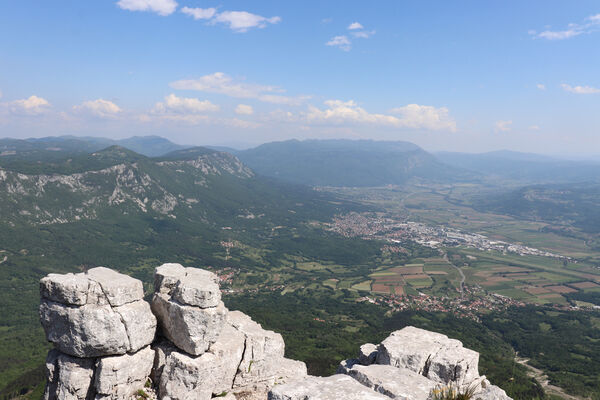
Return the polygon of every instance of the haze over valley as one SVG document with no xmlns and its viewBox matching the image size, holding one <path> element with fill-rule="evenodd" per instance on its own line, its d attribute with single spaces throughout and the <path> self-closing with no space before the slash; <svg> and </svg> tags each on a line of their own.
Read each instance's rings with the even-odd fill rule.
<svg viewBox="0 0 600 400">
<path fill-rule="evenodd" d="M 319 396 L 331 381 L 349 382 L 375 398 L 506 400 L 600 400 L 600 100 L 600 9 L 596 1 L 420 2 L 273 2 L 172 0 L 24 1 L 0 4 L 0 86 L 0 399 L 134 399 L 195 397 L 246 400 L 266 400 L 267 396 Z M 90 325 L 106 323 L 122 307 L 98 281 L 103 274 L 114 277 L 109 287 L 135 287 L 135 299 L 125 305 L 146 310 L 136 315 L 145 343 L 133 347 L 129 330 L 128 347 L 115 354 L 62 346 L 69 339 L 94 347 L 93 341 L 112 340 L 112 328 L 81 335 Z M 133 379 L 143 366 L 112 368 L 114 388 L 104 381 L 110 363 L 145 356 L 147 371 Z M 305 380 L 287 387 L 285 368 L 293 366 Z M 400 395 L 402 385 L 420 382 L 428 388 Z M 90 310 L 99 311 L 75 324 L 61 320 Z M 267 380 L 265 359 L 283 363 Z M 399 337 L 419 332 L 420 339 L 401 344 Z M 120 314 L 119 327 L 131 330 L 131 321 Z M 138 385 L 124 397 L 117 387 Z M 188 324 L 186 311 L 203 317 Z M 230 383 L 215 377 L 232 371 Z M 185 347 L 198 339 L 204 348 Z M 480 381 L 463 382 L 468 374 Z M 186 329 L 172 328 L 183 320 Z"/>
</svg>

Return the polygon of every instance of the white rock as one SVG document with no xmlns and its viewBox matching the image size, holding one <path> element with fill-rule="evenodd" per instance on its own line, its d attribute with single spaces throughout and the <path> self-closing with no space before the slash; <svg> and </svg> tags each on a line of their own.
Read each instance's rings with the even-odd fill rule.
<svg viewBox="0 0 600 400">
<path fill-rule="evenodd" d="M 95 380 L 95 388 L 97 393 L 105 398 L 118 399 L 127 399 L 137 391 L 143 388 L 150 374 L 154 360 L 154 352 L 149 346 L 135 353 L 118 356 L 105 357 L 98 359 L 96 367 Z"/>
<path fill-rule="evenodd" d="M 166 362 L 160 378 L 159 394 L 160 398 L 174 400 L 207 400 L 211 399 L 219 377 L 219 370 L 220 364 L 215 356 L 210 353 L 205 353 L 197 357 L 190 356 L 179 352 L 171 352 L 166 358 Z"/>
<path fill-rule="evenodd" d="M 376 365 L 364 366 L 358 364 L 349 369 L 348 375 L 352 377 L 365 386 L 394 399 L 413 400 L 427 400 L 432 390 L 436 388 L 436 383 L 413 371 L 403 368 L 398 368 L 387 365 Z"/>
<path fill-rule="evenodd" d="M 89 280 L 81 274 L 70 274 L 50 274 L 40 280 L 40 293 L 42 298 L 45 299 L 69 305 L 83 305 L 87 303 L 89 284 Z"/>
<path fill-rule="evenodd" d="M 279 367 L 277 371 L 275 376 L 275 380 L 274 384 L 277 385 L 298 381 L 303 379 L 307 377 L 307 368 L 305 363 L 300 361 L 285 358 L 279 362 Z"/>
<path fill-rule="evenodd" d="M 361 346 L 359 351 L 358 358 L 359 363 L 363 365 L 370 365 L 374 363 L 376 359 L 377 355 L 377 346 L 370 343 L 368 343 Z"/>
<path fill-rule="evenodd" d="M 91 357 L 122 354 L 126 353 L 130 346 L 126 330 L 119 314 L 113 311 L 110 306 L 85 305 L 81 307 L 70 307 L 62 304 L 49 301 L 42 301 L 40 308 L 40 316 L 41 322 L 46 332 L 46 336 L 49 341 L 53 342 L 56 347 L 64 353 L 78 357 Z"/>
<path fill-rule="evenodd" d="M 221 294 L 218 283 L 218 277 L 212 272 L 194 268 L 186 268 L 186 276 L 179 279 L 173 291 L 172 297 L 180 303 L 203 308 L 215 307 L 221 302 Z"/>
<path fill-rule="evenodd" d="M 375 400 L 389 399 L 389 398 L 362 385 L 355 380 L 348 376 L 339 374 L 328 377 L 318 377 L 310 376 L 303 380 L 293 382 L 273 387 L 269 393 L 268 400 Z"/>
<path fill-rule="evenodd" d="M 129 341 L 128 352 L 134 352 L 150 344 L 154 339 L 157 323 L 156 319 L 152 312 L 149 304 L 146 301 L 141 300 L 130 303 L 114 308 L 115 312 L 120 315 L 121 320 L 125 327 Z"/>
<path fill-rule="evenodd" d="M 167 263 L 155 268 L 154 281 L 155 288 L 155 292 L 160 293 L 170 294 L 175 287 L 177 283 L 180 278 L 185 277 L 186 273 L 186 268 L 180 264 L 172 263 Z"/>
<path fill-rule="evenodd" d="M 245 346 L 245 335 L 227 323 L 221 332 L 217 341 L 210 346 L 209 352 L 214 354 L 220 365 L 216 381 L 216 385 L 213 389 L 213 394 L 218 394 L 231 391 L 237 371 L 241 361 Z"/>
<path fill-rule="evenodd" d="M 245 349 L 242 360 L 238 368 L 238 372 L 235 378 L 234 387 L 244 387 L 260 381 L 274 380 L 277 374 L 279 363 L 283 360 L 285 344 L 281 335 L 272 331 L 265 330 L 257 323 L 252 321 L 250 317 L 238 311 L 229 312 L 228 319 L 230 324 L 245 335 L 246 339 L 245 345 Z"/>
<path fill-rule="evenodd" d="M 393 333 L 380 344 L 376 362 L 380 364 L 409 369 L 423 375 L 436 382 L 445 383 L 453 382 L 461 386 L 474 382 L 479 378 L 478 367 L 479 353 L 462 347 L 461 341 L 450 339 L 444 335 L 412 327 L 407 327 Z"/>
<path fill-rule="evenodd" d="M 179 348 L 193 355 L 199 355 L 205 352 L 208 348 L 210 344 L 215 342 L 218 338 L 220 333 L 223 328 L 228 311 L 222 302 L 216 307 L 203 309 L 198 307 L 183 305 L 175 301 L 169 299 L 167 294 L 156 293 L 153 298 L 152 309 L 158 320 L 166 337 L 170 340 Z"/>
<path fill-rule="evenodd" d="M 115 307 L 143 299 L 144 294 L 142 282 L 127 275 L 122 274 L 110 269 L 103 267 L 96 267 L 87 271 L 86 276 L 100 285 L 102 290 L 111 306 Z"/>
<path fill-rule="evenodd" d="M 506 393 L 504 390 L 494 385 L 491 385 L 487 379 L 483 379 L 481 383 L 481 391 L 475 394 L 473 398 L 475 400 L 512 400 Z"/>
<path fill-rule="evenodd" d="M 46 364 L 48 380 L 44 395 L 44 400 L 86 400 L 89 394 L 94 372 L 94 359 L 73 357 L 63 354 L 56 350 L 51 350 L 48 355 Z"/>
</svg>

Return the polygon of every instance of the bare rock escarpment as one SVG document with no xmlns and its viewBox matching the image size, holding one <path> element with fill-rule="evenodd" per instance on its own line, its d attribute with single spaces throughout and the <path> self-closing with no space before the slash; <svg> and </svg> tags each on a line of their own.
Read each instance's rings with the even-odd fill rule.
<svg viewBox="0 0 600 400">
<path fill-rule="evenodd" d="M 40 318 L 48 339 L 56 347 L 48 353 L 46 365 L 48 379 L 44 399 L 86 400 L 142 398 L 146 396 L 172 400 L 202 400 L 216 397 L 223 398 L 266 399 L 268 390 L 274 385 L 306 377 L 305 363 L 284 358 L 284 343 L 281 335 L 264 329 L 242 312 L 229 312 L 222 302 L 217 276 L 209 271 L 172 264 L 165 264 L 155 269 L 155 291 L 151 305 L 144 300 L 143 286 L 140 281 L 101 266 L 79 274 L 51 274 L 40 280 Z"/>
<path fill-rule="evenodd" d="M 353 399 L 379 399 L 428 400 L 445 391 L 465 392 L 470 389 L 474 392 L 472 400 L 511 400 L 503 390 L 491 384 L 484 376 L 480 376 L 478 371 L 479 353 L 463 347 L 461 342 L 443 335 L 410 326 L 394 332 L 379 345 L 367 344 L 361 346 L 356 359 L 350 359 L 341 362 L 336 375 L 326 378 L 307 377 L 306 379 L 274 387 L 269 396 L 269 400 L 314 400 Z M 342 382 L 341 375 L 352 378 L 363 387 L 360 392 L 348 383 L 348 379 Z M 366 388 L 369 394 L 362 394 Z"/>
<path fill-rule="evenodd" d="M 103 267 L 76 274 L 51 274 L 40 280 L 40 318 L 48 339 L 56 347 L 47 354 L 47 382 L 44 398 L 48 400 L 109 400 L 152 398 L 171 400 L 202 400 L 216 398 L 227 400 L 270 400 L 391 399 L 428 400 L 439 390 L 475 388 L 475 400 L 510 400 L 503 391 L 478 374 L 479 354 L 463 347 L 460 342 L 440 334 L 410 327 L 394 332 L 379 345 L 367 344 L 360 347 L 358 357 L 341 363 L 337 374 L 329 377 L 308 376 L 305 363 L 284 358 L 285 344 L 280 334 L 266 330 L 240 311 L 229 311 L 222 302 L 217 276 L 209 271 L 172 264 L 164 264 L 155 270 L 155 288 L 151 304 L 145 302 L 142 283 L 135 279 Z"/>
</svg>

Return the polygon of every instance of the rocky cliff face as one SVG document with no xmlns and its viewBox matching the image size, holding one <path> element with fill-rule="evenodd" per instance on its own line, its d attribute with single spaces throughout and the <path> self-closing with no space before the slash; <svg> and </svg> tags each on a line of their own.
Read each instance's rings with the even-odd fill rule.
<svg viewBox="0 0 600 400">
<path fill-rule="evenodd" d="M 264 329 L 244 313 L 228 310 L 222 302 L 217 276 L 208 271 L 166 263 L 155 270 L 155 291 L 151 305 L 144 301 L 142 282 L 103 267 L 92 269 L 85 273 L 60 275 L 52 273 L 40 281 L 41 298 L 40 316 L 47 338 L 56 347 L 47 354 L 47 382 L 44 399 L 90 400 L 157 398 L 169 400 L 202 400 L 211 398 L 257 400 L 401 399 L 426 400 L 445 390 L 463 391 L 470 387 L 476 394 L 473 398 L 484 400 L 508 400 L 506 394 L 479 375 L 477 368 L 479 353 L 463 348 L 461 343 L 443 335 L 409 327 L 393 333 L 378 346 L 371 344 L 361 346 L 358 358 L 342 362 L 337 374 L 327 378 L 307 376 L 305 363 L 284 358 L 284 343 L 281 335 Z"/>
</svg>

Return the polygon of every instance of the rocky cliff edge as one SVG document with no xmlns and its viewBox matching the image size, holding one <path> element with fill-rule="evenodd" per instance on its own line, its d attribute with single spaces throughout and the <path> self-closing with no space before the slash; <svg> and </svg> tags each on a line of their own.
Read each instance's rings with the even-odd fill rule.
<svg viewBox="0 0 600 400">
<path fill-rule="evenodd" d="M 428 400 L 447 392 L 473 391 L 473 400 L 505 400 L 511 398 L 478 373 L 479 353 L 464 348 L 460 342 L 444 335 L 410 327 L 394 332 L 379 345 L 367 344 L 361 346 L 357 358 L 343 361 L 335 375 L 328 377 L 308 376 L 305 363 L 284 358 L 284 342 L 280 334 L 265 329 L 241 312 L 228 310 L 221 300 L 218 277 L 209 271 L 172 264 L 164 264 L 155 269 L 155 291 L 150 305 L 145 300 L 141 281 L 100 266 L 78 274 L 49 274 L 40 281 L 40 318 L 48 339 L 56 347 L 48 353 L 46 364 L 47 383 L 44 400 L 113 400 L 130 399 L 199 400 L 218 398 L 226 400 L 278 400 L 389 399 Z"/>
</svg>

